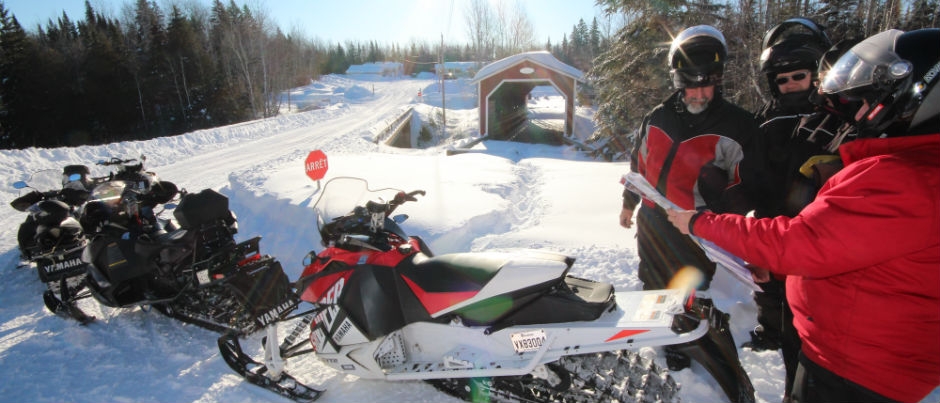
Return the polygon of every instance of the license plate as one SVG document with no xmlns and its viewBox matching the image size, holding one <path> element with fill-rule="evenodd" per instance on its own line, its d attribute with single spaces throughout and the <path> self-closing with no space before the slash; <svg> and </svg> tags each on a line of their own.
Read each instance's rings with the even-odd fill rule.
<svg viewBox="0 0 940 403">
<path fill-rule="evenodd" d="M 538 329 L 540 330 L 534 330 L 516 333 L 512 333 L 510 336 L 514 350 L 518 353 L 536 351 L 540 349 L 546 339 L 546 335 L 544 330 Z"/>
<path fill-rule="evenodd" d="M 209 272 L 208 269 L 204 269 L 206 270 L 201 270 L 197 271 L 196 275 L 198 283 L 202 285 L 208 284 L 211 280 L 209 276 Z"/>
</svg>

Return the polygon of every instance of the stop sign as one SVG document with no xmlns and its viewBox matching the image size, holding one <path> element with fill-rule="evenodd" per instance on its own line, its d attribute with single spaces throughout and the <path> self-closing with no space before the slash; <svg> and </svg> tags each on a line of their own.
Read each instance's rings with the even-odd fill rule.
<svg viewBox="0 0 940 403">
<path fill-rule="evenodd" d="M 321 180 L 326 174 L 328 167 L 327 156 L 320 150 L 315 150 L 310 152 L 305 161 L 305 171 L 308 177 L 309 177 L 313 180 Z"/>
</svg>

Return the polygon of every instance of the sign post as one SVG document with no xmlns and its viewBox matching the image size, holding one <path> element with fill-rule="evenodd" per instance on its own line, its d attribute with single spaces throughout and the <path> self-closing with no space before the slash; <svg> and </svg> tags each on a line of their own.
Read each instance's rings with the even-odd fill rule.
<svg viewBox="0 0 940 403">
<path fill-rule="evenodd" d="M 308 177 L 317 182 L 317 190 L 320 190 L 320 181 L 325 175 L 328 169 L 328 163 L 327 156 L 320 150 L 314 150 L 309 153 L 305 161 L 305 172 Z"/>
</svg>

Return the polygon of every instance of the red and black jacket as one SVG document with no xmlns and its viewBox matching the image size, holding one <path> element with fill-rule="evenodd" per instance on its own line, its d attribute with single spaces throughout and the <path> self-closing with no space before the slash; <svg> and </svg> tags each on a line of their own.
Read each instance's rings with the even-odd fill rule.
<svg viewBox="0 0 940 403">
<path fill-rule="evenodd" d="M 757 161 L 745 160 L 745 150 L 758 129 L 752 114 L 726 101 L 717 95 L 705 111 L 698 114 L 689 113 L 681 99 L 682 91 L 678 91 L 645 117 L 641 126 L 635 135 L 630 169 L 640 173 L 666 197 L 682 209 L 709 209 L 713 211 L 745 213 L 751 206 L 743 186 L 744 182 L 749 180 L 750 168 Z M 639 196 L 625 190 L 624 195 L 624 208 L 634 209 L 639 202 Z"/>
</svg>

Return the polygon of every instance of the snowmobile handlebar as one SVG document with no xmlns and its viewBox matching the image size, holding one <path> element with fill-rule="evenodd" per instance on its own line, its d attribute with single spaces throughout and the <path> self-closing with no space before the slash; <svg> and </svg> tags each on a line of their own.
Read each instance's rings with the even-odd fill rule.
<svg viewBox="0 0 940 403">
<path fill-rule="evenodd" d="M 401 205 L 409 201 L 417 201 L 417 198 L 415 196 L 419 195 L 423 196 L 426 195 L 426 192 L 422 190 L 416 190 L 411 192 L 407 192 L 401 191 L 396 194 L 392 201 L 388 202 L 388 207 L 385 213 L 390 214 L 394 211 L 397 206 Z"/>
<path fill-rule="evenodd" d="M 46 191 L 42 191 L 35 189 L 14 199 L 10 204 L 16 210 L 22 212 L 26 212 L 31 206 L 44 200 L 53 200 L 63 202 L 70 206 L 75 207 L 82 205 L 90 197 L 90 192 L 83 189 L 76 189 L 67 187 L 67 188 Z"/>
<path fill-rule="evenodd" d="M 121 159 L 116 157 L 112 157 L 107 160 L 100 160 L 96 162 L 96 165 L 106 166 L 117 165 L 121 165 L 135 162 L 139 161 L 135 158 L 125 159 Z"/>
<path fill-rule="evenodd" d="M 422 190 L 418 190 L 406 193 L 402 191 L 397 193 L 393 200 L 388 204 L 396 206 L 400 205 L 407 201 L 417 201 L 416 195 L 420 195 L 422 196 L 426 195 L 426 192 Z"/>
<path fill-rule="evenodd" d="M 26 212 L 29 207 L 43 200 L 52 200 L 58 198 L 59 191 L 55 190 L 43 192 L 37 190 L 33 190 L 19 197 L 10 202 L 11 207 L 20 212 Z"/>
<path fill-rule="evenodd" d="M 331 241 L 337 242 L 341 240 L 349 238 L 349 235 L 359 235 L 369 237 L 372 243 L 379 242 L 377 237 L 387 230 L 385 220 L 399 205 L 409 201 L 417 201 L 417 196 L 427 194 L 423 189 L 409 192 L 399 191 L 389 202 L 372 200 L 368 201 L 363 205 L 357 206 L 349 213 L 343 216 L 333 218 L 331 222 L 320 227 L 321 240 L 325 246 Z"/>
</svg>

